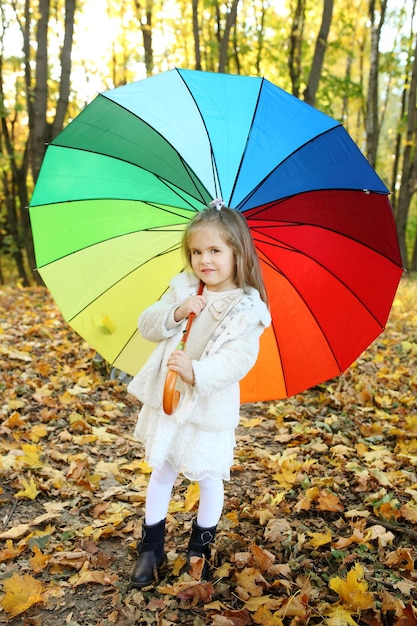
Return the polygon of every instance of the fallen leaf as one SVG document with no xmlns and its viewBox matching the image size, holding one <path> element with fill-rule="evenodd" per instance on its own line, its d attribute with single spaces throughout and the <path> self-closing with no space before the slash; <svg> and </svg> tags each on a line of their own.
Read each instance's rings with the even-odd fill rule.
<svg viewBox="0 0 417 626">
<path fill-rule="evenodd" d="M 14 572 L 11 577 L 4 580 L 3 585 L 3 590 L 5 594 L 0 601 L 0 604 L 4 610 L 10 617 L 14 617 L 24 612 L 33 605 L 42 601 L 42 595 L 43 587 L 42 583 L 28 574 L 21 576 Z"/>
<path fill-rule="evenodd" d="M 368 592 L 368 583 L 363 579 L 364 573 L 363 567 L 357 562 L 354 567 L 349 571 L 345 580 L 338 577 L 331 578 L 329 582 L 329 587 L 338 594 L 345 607 L 350 608 L 354 611 L 358 611 L 373 608 L 374 602 L 372 594 Z"/>
</svg>

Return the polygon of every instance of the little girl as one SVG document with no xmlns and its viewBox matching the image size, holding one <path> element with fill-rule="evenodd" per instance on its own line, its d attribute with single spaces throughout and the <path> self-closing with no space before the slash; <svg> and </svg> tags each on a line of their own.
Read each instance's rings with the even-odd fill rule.
<svg viewBox="0 0 417 626">
<path fill-rule="evenodd" d="M 153 469 L 148 486 L 141 543 L 138 548 L 139 557 L 131 576 L 131 585 L 140 588 L 152 584 L 165 564 L 164 538 L 165 520 L 174 483 L 179 473 L 200 485 L 200 497 L 197 518 L 194 522 L 187 552 L 185 571 L 189 571 L 191 556 L 204 557 L 203 578 L 208 578 L 208 560 L 224 501 L 223 480 L 229 480 L 235 444 L 234 432 L 239 420 L 239 382 L 255 364 L 258 354 L 260 336 L 271 321 L 267 305 L 267 298 L 253 241 L 245 219 L 239 212 L 224 206 L 222 201 L 215 201 L 210 207 L 198 213 L 188 226 L 183 238 L 183 250 L 187 263 L 192 271 L 180 273 L 171 282 L 169 291 L 157 302 L 144 311 L 139 319 L 139 329 L 143 337 L 158 344 L 148 361 L 128 386 L 128 391 L 143 403 L 134 434 L 135 438 L 144 443 L 146 460 Z M 165 414 L 162 406 L 163 390 L 168 369 L 178 373 L 178 388 L 181 393 L 180 405 L 172 415 Z M 186 351 L 177 350 L 187 319 L 192 312 L 196 317 L 190 332 Z M 196 295 L 201 281 L 205 284 L 202 295 Z"/>
</svg>

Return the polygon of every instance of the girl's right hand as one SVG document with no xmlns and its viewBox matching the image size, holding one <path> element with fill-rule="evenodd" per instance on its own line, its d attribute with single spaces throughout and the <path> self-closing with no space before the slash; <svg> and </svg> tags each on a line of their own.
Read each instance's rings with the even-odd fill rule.
<svg viewBox="0 0 417 626">
<path fill-rule="evenodd" d="M 178 307 L 174 312 L 174 318 L 176 322 L 178 322 L 189 317 L 190 313 L 194 313 L 196 317 L 199 315 L 206 305 L 206 301 L 204 297 L 196 295 L 195 296 L 191 296 L 186 299 L 183 304 Z"/>
</svg>

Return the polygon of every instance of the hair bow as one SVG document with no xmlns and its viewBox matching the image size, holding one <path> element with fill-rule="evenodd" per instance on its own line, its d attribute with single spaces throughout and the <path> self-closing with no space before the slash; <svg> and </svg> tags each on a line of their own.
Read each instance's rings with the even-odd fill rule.
<svg viewBox="0 0 417 626">
<path fill-rule="evenodd" d="M 225 208 L 225 203 L 222 198 L 217 198 L 210 202 L 209 207 L 214 208 L 216 208 L 219 212 L 224 206 Z"/>
</svg>

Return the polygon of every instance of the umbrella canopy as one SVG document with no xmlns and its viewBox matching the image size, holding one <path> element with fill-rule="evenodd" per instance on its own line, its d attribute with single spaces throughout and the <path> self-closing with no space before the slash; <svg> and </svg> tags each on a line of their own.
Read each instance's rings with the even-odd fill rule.
<svg viewBox="0 0 417 626">
<path fill-rule="evenodd" d="M 139 313 L 162 296 L 171 277 L 184 268 L 179 242 L 188 221 L 214 198 L 222 197 L 227 205 L 245 214 L 255 240 L 270 301 L 273 324 L 262 336 L 258 363 L 241 384 L 241 402 L 285 398 L 342 373 L 384 329 L 402 271 L 395 225 L 385 186 L 340 123 L 318 111 L 264 79 L 176 69 L 100 94 L 49 144 L 29 208 L 38 270 L 66 319 L 76 331 L 112 365 L 133 375 L 141 368 L 154 346 L 141 338 L 136 328 Z"/>
</svg>

